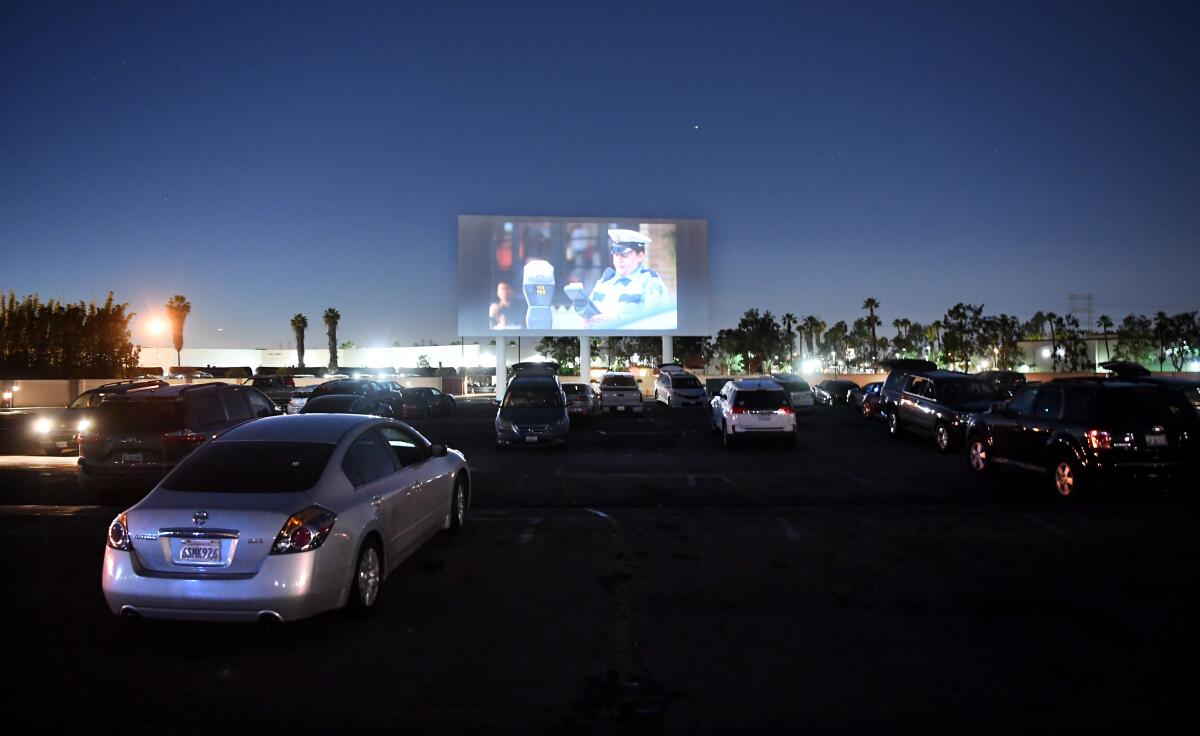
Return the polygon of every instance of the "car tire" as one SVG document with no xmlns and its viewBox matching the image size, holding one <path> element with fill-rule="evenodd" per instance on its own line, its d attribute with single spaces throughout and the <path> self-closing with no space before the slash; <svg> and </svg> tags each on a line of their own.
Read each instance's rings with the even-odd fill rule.
<svg viewBox="0 0 1200 736">
<path fill-rule="evenodd" d="M 888 418 L 888 433 L 894 438 L 899 439 L 903 428 L 899 418 L 898 413 L 894 408 Z"/>
<path fill-rule="evenodd" d="M 377 542 L 372 539 L 365 542 L 360 549 L 354 570 L 347 608 L 354 613 L 364 613 L 372 609 L 377 603 L 383 580 L 382 560 Z"/>
<path fill-rule="evenodd" d="M 1077 461 L 1071 456 L 1064 454 L 1057 457 L 1051 465 L 1051 479 L 1057 497 L 1064 501 L 1074 500 L 1079 497 L 1080 489 L 1083 484 L 1082 480 L 1082 469 Z"/>
<path fill-rule="evenodd" d="M 455 479 L 450 501 L 450 508 L 444 530 L 451 534 L 459 534 L 465 524 L 465 518 L 467 507 L 467 501 L 466 484 L 461 476 Z"/>
<path fill-rule="evenodd" d="M 726 450 L 733 450 L 736 442 L 736 440 L 733 433 L 729 432 L 726 424 L 722 422 L 721 434 L 722 432 L 722 444 Z"/>
<path fill-rule="evenodd" d="M 989 474 L 994 466 L 990 456 L 990 450 L 985 437 L 975 435 L 967 442 L 967 453 L 968 465 L 974 473 L 981 475 Z"/>
<path fill-rule="evenodd" d="M 940 422 L 935 426 L 934 435 L 935 445 L 940 453 L 949 453 L 952 449 L 952 442 L 948 428 L 944 422 Z"/>
</svg>

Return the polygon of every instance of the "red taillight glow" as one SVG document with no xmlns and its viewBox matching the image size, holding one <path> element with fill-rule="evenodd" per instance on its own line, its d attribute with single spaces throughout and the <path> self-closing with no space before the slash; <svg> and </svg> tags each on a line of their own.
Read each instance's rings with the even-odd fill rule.
<svg viewBox="0 0 1200 736">
<path fill-rule="evenodd" d="M 789 415 L 794 413 L 792 408 L 786 405 L 782 405 L 776 412 L 778 414 Z"/>
<path fill-rule="evenodd" d="M 736 405 L 731 408 L 731 413 L 736 414 L 741 414 L 746 412 L 745 408 L 741 406 Z"/>
<path fill-rule="evenodd" d="M 314 505 L 292 515 L 284 524 L 272 545 L 271 554 L 287 554 L 315 550 L 321 546 L 329 534 L 337 518 L 335 514 L 327 509 Z"/>
<path fill-rule="evenodd" d="M 208 439 L 208 435 L 202 433 L 198 433 L 185 429 L 160 435 L 162 442 L 166 444 L 197 444 L 202 443 Z"/>
<path fill-rule="evenodd" d="M 1094 450 L 1103 449 L 1110 449 L 1113 445 L 1112 436 L 1109 432 L 1100 430 L 1090 430 L 1085 435 L 1086 441 L 1089 447 Z"/>
<path fill-rule="evenodd" d="M 77 437 L 78 442 L 79 444 L 100 442 L 103 438 L 102 434 L 95 432 L 80 432 Z"/>
</svg>

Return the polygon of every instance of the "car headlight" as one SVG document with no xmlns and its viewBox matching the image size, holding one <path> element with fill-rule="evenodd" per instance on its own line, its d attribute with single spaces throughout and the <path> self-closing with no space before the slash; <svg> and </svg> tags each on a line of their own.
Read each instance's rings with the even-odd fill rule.
<svg viewBox="0 0 1200 736">
<path fill-rule="evenodd" d="M 82 433 L 86 431 L 91 428 L 92 424 L 91 419 L 83 418 L 78 422 L 77 427 L 77 431 Z"/>
<path fill-rule="evenodd" d="M 48 434 L 52 428 L 52 424 L 49 419 L 42 418 L 35 420 L 33 427 L 35 432 L 39 434 Z"/>
<path fill-rule="evenodd" d="M 496 423 L 496 427 L 498 431 L 511 431 L 513 428 L 513 424 L 510 420 L 503 418 L 497 418 Z"/>
</svg>

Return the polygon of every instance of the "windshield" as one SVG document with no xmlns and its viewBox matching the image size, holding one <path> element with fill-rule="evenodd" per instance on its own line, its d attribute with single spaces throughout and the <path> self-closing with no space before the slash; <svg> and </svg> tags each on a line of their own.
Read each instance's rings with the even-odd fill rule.
<svg viewBox="0 0 1200 736">
<path fill-rule="evenodd" d="M 951 381 L 938 384 L 938 395 L 940 399 L 954 401 L 999 400 L 1000 396 L 992 385 L 979 381 Z"/>
<path fill-rule="evenodd" d="M 604 377 L 601 384 L 601 388 L 637 388 L 636 379 L 630 375 L 623 375 L 619 376 L 608 376 Z"/>
<path fill-rule="evenodd" d="M 312 390 L 311 397 L 316 397 L 325 395 L 346 394 L 365 394 L 365 383 L 358 381 L 332 381 L 318 386 Z"/>
<path fill-rule="evenodd" d="M 672 377 L 672 386 L 675 388 L 694 389 L 698 389 L 702 388 L 698 379 L 690 375 L 676 375 Z"/>
<path fill-rule="evenodd" d="M 197 449 L 162 481 L 162 487 L 171 490 L 192 492 L 251 493 L 288 493 L 308 490 L 316 484 L 336 445 L 329 443 L 275 442 L 233 442 L 211 442 Z"/>
<path fill-rule="evenodd" d="M 562 388 L 567 394 L 578 393 L 585 393 L 589 390 L 584 384 L 563 384 Z"/>
<path fill-rule="evenodd" d="M 547 388 L 543 389 L 537 388 L 516 388 L 509 391 L 505 396 L 503 406 L 507 408 L 551 408 L 563 406 L 562 398 L 558 391 Z"/>
</svg>

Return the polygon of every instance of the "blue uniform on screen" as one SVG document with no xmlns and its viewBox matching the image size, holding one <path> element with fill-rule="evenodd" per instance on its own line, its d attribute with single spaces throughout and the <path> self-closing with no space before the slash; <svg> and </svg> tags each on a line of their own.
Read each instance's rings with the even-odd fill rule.
<svg viewBox="0 0 1200 736">
<path fill-rule="evenodd" d="M 667 287 L 660 276 L 644 264 L 647 246 L 653 241 L 637 231 L 621 229 L 608 230 L 614 267 L 606 269 L 600 280 L 594 286 L 589 299 L 601 313 L 586 319 L 591 324 L 625 321 L 653 313 L 668 301 Z"/>
</svg>

